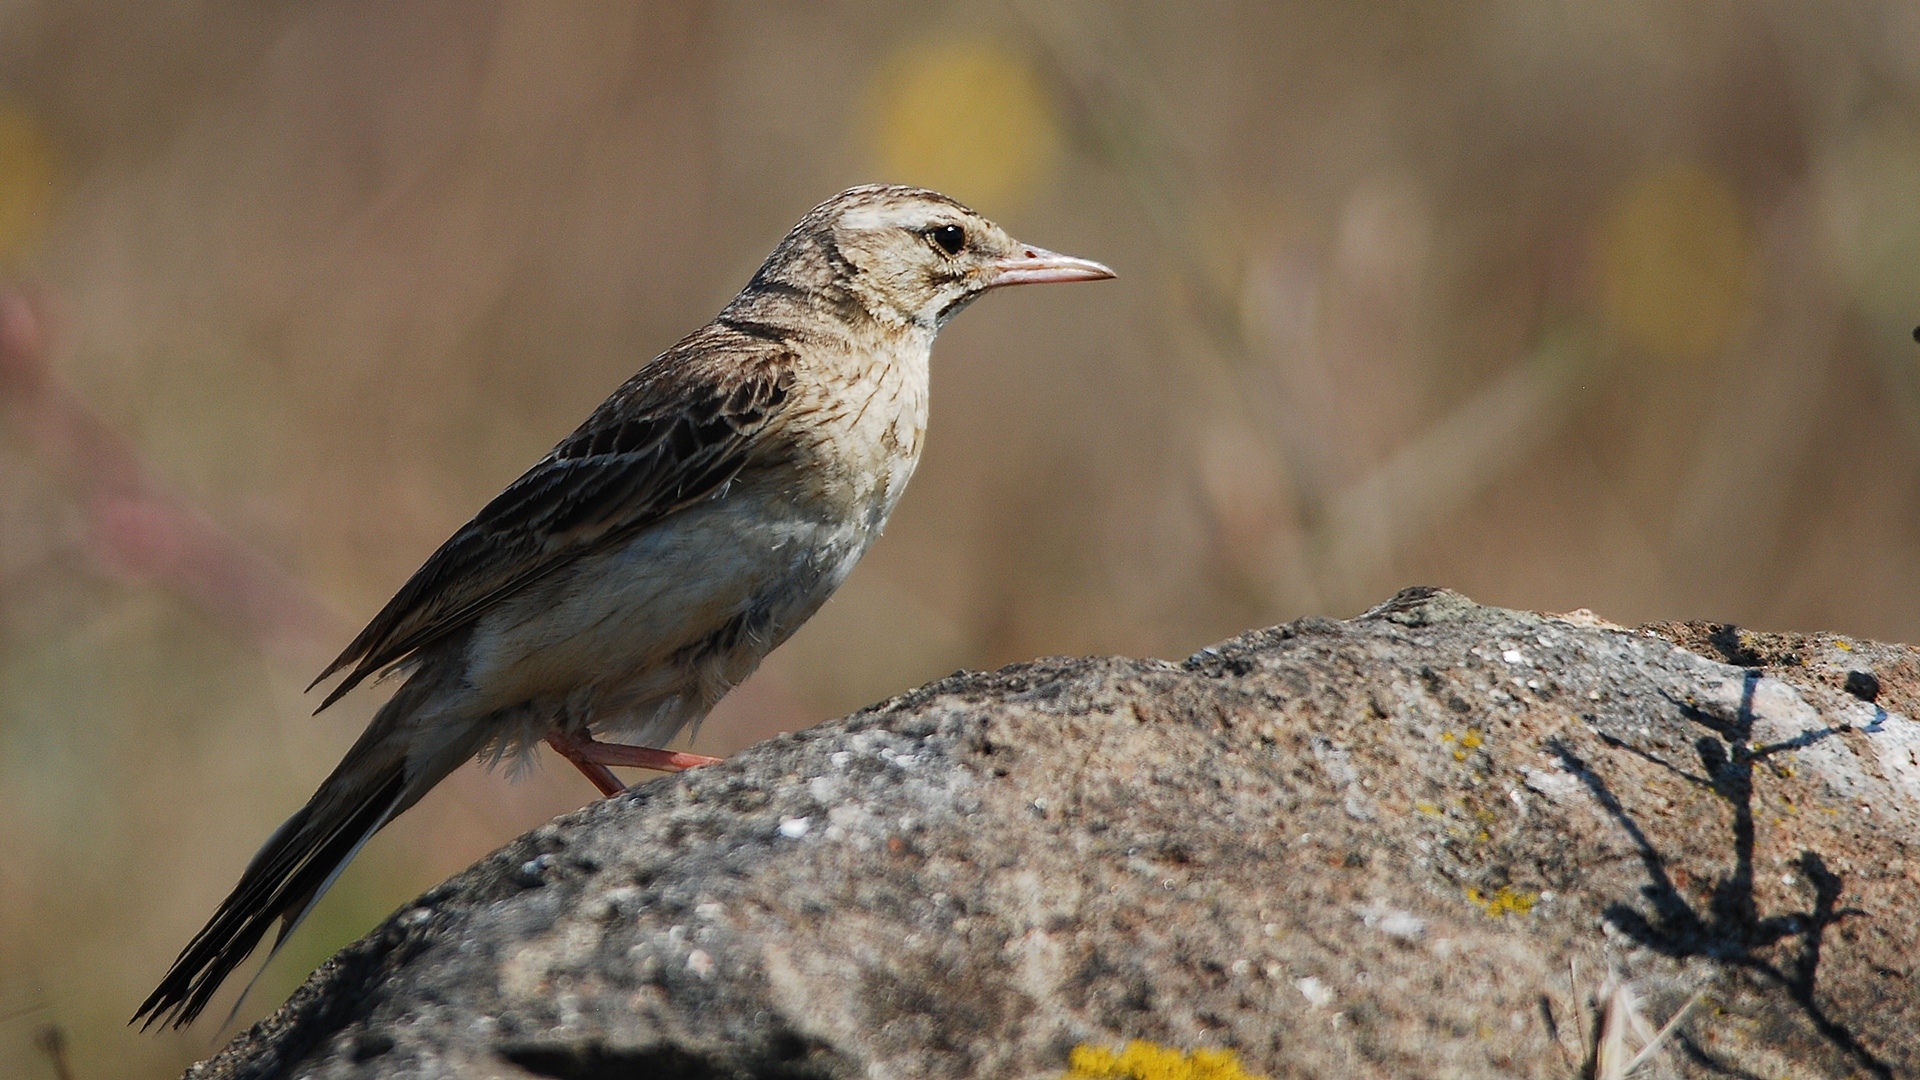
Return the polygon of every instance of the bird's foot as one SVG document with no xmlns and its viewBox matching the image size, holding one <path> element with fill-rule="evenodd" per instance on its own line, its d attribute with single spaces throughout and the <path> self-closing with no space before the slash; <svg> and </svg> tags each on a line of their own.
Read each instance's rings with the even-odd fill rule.
<svg viewBox="0 0 1920 1080">
<path fill-rule="evenodd" d="M 703 755 L 622 744 L 603 743 L 587 739 L 580 746 L 583 758 L 587 761 L 604 765 L 621 765 L 671 772 L 720 763 L 722 759 Z"/>
<path fill-rule="evenodd" d="M 625 791 L 625 786 L 606 766 L 619 765 L 673 772 L 720 762 L 719 758 L 645 747 L 597 742 L 589 736 L 555 732 L 545 739 L 552 748 L 577 768 L 607 797 Z"/>
</svg>

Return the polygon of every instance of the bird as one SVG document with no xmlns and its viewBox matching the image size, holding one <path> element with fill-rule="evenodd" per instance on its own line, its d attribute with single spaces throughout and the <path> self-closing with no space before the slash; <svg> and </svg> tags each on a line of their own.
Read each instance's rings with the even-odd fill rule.
<svg viewBox="0 0 1920 1080">
<path fill-rule="evenodd" d="M 807 212 L 718 316 L 642 366 L 578 427 L 443 543 L 308 688 L 345 672 L 320 704 L 322 711 L 372 675 L 405 677 L 311 799 L 274 831 L 132 1019 L 144 1028 L 189 1025 L 277 921 L 269 962 L 370 838 L 468 759 L 527 764 L 545 742 L 610 797 L 624 789 L 608 765 L 678 770 L 717 760 L 660 749 L 705 714 L 824 603 L 878 537 L 916 469 L 927 428 L 931 347 L 940 328 L 983 293 L 1008 286 L 1114 278 L 1105 265 L 1021 243 L 968 206 L 930 189 L 866 184 L 841 192 Z"/>
</svg>

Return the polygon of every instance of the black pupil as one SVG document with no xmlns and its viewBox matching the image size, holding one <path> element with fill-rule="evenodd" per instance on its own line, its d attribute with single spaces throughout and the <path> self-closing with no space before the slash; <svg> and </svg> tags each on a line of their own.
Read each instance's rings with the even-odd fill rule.
<svg viewBox="0 0 1920 1080">
<path fill-rule="evenodd" d="M 965 244 L 965 232 L 960 226 L 948 225 L 934 228 L 930 235 L 934 242 L 949 256 L 957 255 Z"/>
</svg>

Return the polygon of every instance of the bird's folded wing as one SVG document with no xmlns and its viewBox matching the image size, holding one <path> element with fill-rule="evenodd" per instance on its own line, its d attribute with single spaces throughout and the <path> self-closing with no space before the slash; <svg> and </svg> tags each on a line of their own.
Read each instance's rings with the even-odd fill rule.
<svg viewBox="0 0 1920 1080">
<path fill-rule="evenodd" d="M 793 382 L 791 355 L 780 349 L 745 355 L 736 349 L 691 349 L 693 338 L 634 377 L 545 458 L 507 488 L 438 549 L 314 683 L 352 665 L 350 673 L 320 704 L 323 710 L 371 674 L 403 660 L 422 647 L 467 624 L 521 588 L 581 556 L 625 538 L 681 508 L 713 496 L 738 474 L 787 401 Z"/>
</svg>

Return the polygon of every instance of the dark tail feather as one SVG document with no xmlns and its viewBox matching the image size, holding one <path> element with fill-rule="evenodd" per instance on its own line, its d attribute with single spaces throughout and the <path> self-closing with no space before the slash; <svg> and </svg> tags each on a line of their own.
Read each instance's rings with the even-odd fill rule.
<svg viewBox="0 0 1920 1080">
<path fill-rule="evenodd" d="M 180 1029 L 198 1016 L 226 978 L 251 954 L 276 918 L 284 921 L 272 950 L 276 952 L 365 842 L 399 811 L 408 792 L 405 761 L 398 760 L 354 784 L 360 790 L 344 798 L 328 796 L 347 767 L 346 761 L 307 805 L 295 813 L 272 835 L 203 929 L 188 944 L 133 1018 L 145 1031 L 158 1024 Z"/>
</svg>

